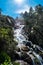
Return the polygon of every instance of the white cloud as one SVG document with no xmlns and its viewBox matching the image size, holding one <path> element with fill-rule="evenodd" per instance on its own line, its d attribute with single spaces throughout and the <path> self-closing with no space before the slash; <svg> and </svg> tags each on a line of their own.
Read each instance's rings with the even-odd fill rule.
<svg viewBox="0 0 43 65">
<path fill-rule="evenodd" d="M 25 3 L 26 0 L 14 0 L 14 3 L 19 6 L 20 6 Z"/>
<path fill-rule="evenodd" d="M 27 0 L 14 0 L 14 5 L 15 3 L 16 7 L 15 13 L 18 14 L 26 12 L 25 11 L 29 12 L 29 5 L 27 4 Z"/>
<path fill-rule="evenodd" d="M 29 7 L 26 3 L 21 9 L 19 9 L 16 11 L 14 12 L 19 14 L 21 13 L 24 13 L 25 11 L 29 12 Z"/>
</svg>

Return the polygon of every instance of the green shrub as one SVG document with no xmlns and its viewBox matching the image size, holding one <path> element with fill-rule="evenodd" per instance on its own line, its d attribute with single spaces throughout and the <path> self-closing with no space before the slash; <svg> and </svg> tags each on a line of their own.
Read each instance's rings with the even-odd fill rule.
<svg viewBox="0 0 43 65">
<path fill-rule="evenodd" d="M 6 54 L 8 53 L 2 52 L 0 54 L 0 63 L 2 63 L 6 61 L 6 62 L 10 62 L 11 60 L 11 58 Z"/>
<path fill-rule="evenodd" d="M 3 64 L 0 65 L 14 65 L 10 62 L 5 61 Z"/>
</svg>

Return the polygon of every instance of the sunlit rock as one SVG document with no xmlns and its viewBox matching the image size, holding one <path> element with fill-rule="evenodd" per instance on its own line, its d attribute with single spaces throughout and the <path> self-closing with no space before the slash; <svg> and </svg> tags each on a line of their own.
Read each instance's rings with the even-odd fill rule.
<svg viewBox="0 0 43 65">
<path fill-rule="evenodd" d="M 25 51 L 25 52 L 30 50 L 27 46 L 23 46 L 22 45 L 21 50 Z"/>
</svg>

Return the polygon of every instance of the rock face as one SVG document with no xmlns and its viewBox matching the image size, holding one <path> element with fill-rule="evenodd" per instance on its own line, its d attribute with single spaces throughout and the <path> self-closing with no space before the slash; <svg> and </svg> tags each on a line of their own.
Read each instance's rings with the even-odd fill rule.
<svg viewBox="0 0 43 65">
<path fill-rule="evenodd" d="M 0 25 L 1 23 L 3 27 L 4 26 L 5 28 L 5 26 L 9 27 L 9 25 L 13 27 L 14 27 L 14 23 L 15 21 L 12 17 L 3 15 L 0 15 Z M 0 26 L 1 28 L 1 24 Z"/>
</svg>

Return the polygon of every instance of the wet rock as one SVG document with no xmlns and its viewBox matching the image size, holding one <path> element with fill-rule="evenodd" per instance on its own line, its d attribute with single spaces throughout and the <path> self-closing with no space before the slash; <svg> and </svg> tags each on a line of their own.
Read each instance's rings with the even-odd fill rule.
<svg viewBox="0 0 43 65">
<path fill-rule="evenodd" d="M 30 41 L 29 40 L 26 44 L 26 46 L 32 47 L 32 42 Z"/>
<path fill-rule="evenodd" d="M 30 50 L 27 46 L 23 46 L 22 48 L 21 46 L 21 50 L 26 52 Z"/>
<path fill-rule="evenodd" d="M 43 60 L 43 53 L 41 52 L 39 52 L 39 54 L 42 58 Z"/>
<path fill-rule="evenodd" d="M 32 47 L 33 45 L 31 41 L 23 41 L 23 45 L 24 44 L 27 46 Z"/>
<path fill-rule="evenodd" d="M 34 59 L 36 65 L 41 65 L 37 58 Z"/>
<path fill-rule="evenodd" d="M 16 47 L 16 51 L 19 52 L 20 52 L 20 48 L 18 47 Z"/>
<path fill-rule="evenodd" d="M 30 64 L 31 65 L 33 65 L 32 60 L 29 55 L 28 55 L 24 52 L 25 53 L 21 53 L 21 59 Z"/>
<path fill-rule="evenodd" d="M 21 65 L 30 65 L 28 63 L 23 61 L 24 60 L 16 60 L 15 62 L 20 64 Z"/>
</svg>

